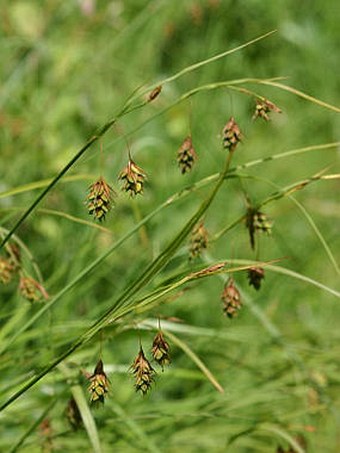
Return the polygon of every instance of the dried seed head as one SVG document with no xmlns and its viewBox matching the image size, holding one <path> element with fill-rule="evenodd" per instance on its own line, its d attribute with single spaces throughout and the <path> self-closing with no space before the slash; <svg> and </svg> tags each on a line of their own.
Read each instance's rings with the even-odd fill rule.
<svg viewBox="0 0 340 453">
<path fill-rule="evenodd" d="M 76 430 L 80 428 L 82 424 L 82 419 L 81 414 L 79 410 L 79 408 L 74 398 L 72 396 L 68 402 L 66 409 L 66 416 L 71 426 L 74 430 Z"/>
<path fill-rule="evenodd" d="M 127 165 L 121 172 L 119 178 L 123 183 L 122 190 L 129 192 L 132 197 L 138 194 L 142 194 L 143 192 L 146 175 L 144 171 L 139 167 L 130 159 Z"/>
<path fill-rule="evenodd" d="M 165 366 L 169 365 L 171 361 L 169 353 L 170 347 L 166 340 L 165 339 L 163 334 L 160 330 L 156 335 L 153 341 L 152 354 L 154 359 L 162 368 L 163 370 L 164 366 Z"/>
<path fill-rule="evenodd" d="M 132 372 L 135 376 L 135 385 L 136 391 L 141 391 L 144 396 L 151 387 L 152 382 L 154 381 L 154 377 L 155 371 L 152 367 L 150 363 L 146 358 L 144 354 L 142 347 L 141 347 L 139 352 L 134 362 L 131 367 Z"/>
<path fill-rule="evenodd" d="M 21 276 L 19 284 L 19 290 L 22 296 L 31 303 L 38 302 L 42 301 L 43 297 L 46 301 L 49 297 L 49 296 L 46 290 L 41 284 L 31 277 L 27 277 Z"/>
<path fill-rule="evenodd" d="M 104 220 L 106 215 L 112 207 L 112 198 L 113 190 L 106 182 L 102 176 L 96 182 L 91 185 L 89 189 L 89 193 L 87 197 L 87 206 L 89 214 L 96 220 L 100 221 Z"/>
<path fill-rule="evenodd" d="M 182 174 L 184 174 L 191 171 L 193 165 L 197 159 L 197 155 L 194 149 L 191 136 L 187 136 L 189 137 L 186 137 L 178 151 L 177 156 L 177 161 Z"/>
<path fill-rule="evenodd" d="M 250 239 L 251 246 L 253 250 L 255 247 L 255 232 L 260 231 L 265 233 L 269 235 L 271 234 L 272 226 L 273 222 L 262 212 L 256 209 L 249 207 L 247 211 L 246 220 L 246 226 L 248 230 Z"/>
<path fill-rule="evenodd" d="M 162 90 L 162 85 L 160 85 L 156 87 L 149 93 L 147 100 L 147 102 L 151 102 L 158 97 Z"/>
<path fill-rule="evenodd" d="M 223 310 L 226 316 L 230 318 L 237 316 L 237 311 L 241 309 L 242 305 L 240 294 L 236 286 L 232 277 L 230 277 L 225 285 L 224 289 L 222 293 L 221 297 L 223 304 Z"/>
<path fill-rule="evenodd" d="M 207 248 L 208 244 L 208 232 L 203 223 L 204 222 L 201 222 L 195 226 L 192 231 L 190 241 L 190 256 L 192 259 L 197 257 L 201 254 L 203 250 Z"/>
<path fill-rule="evenodd" d="M 282 111 L 275 104 L 270 101 L 266 99 L 257 99 L 256 102 L 255 112 L 253 116 L 253 119 L 262 118 L 266 121 L 270 120 L 269 114 L 270 112 L 281 113 Z"/>
<path fill-rule="evenodd" d="M 90 394 L 90 402 L 95 404 L 96 403 L 104 403 L 105 396 L 109 390 L 109 382 L 106 373 L 104 372 L 102 359 L 100 359 L 97 364 L 94 370 L 94 373 L 89 377 L 90 383 L 88 390 Z"/>
<path fill-rule="evenodd" d="M 262 281 L 265 277 L 265 272 L 263 268 L 261 267 L 251 267 L 248 271 L 248 275 L 249 285 L 253 286 L 256 290 L 259 290 L 261 286 Z"/>
<path fill-rule="evenodd" d="M 234 151 L 239 142 L 242 140 L 242 134 L 238 125 L 233 117 L 231 117 L 225 126 L 223 130 L 223 144 L 224 148 L 229 150 L 230 151 Z"/>
<path fill-rule="evenodd" d="M 10 259 L 7 259 L 0 257 L 0 282 L 4 284 L 8 284 L 12 279 L 13 275 L 15 271 L 15 268 Z"/>
</svg>

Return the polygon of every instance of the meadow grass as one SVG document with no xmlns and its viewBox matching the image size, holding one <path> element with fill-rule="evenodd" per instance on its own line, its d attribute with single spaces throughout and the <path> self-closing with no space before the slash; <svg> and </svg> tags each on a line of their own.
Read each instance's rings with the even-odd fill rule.
<svg viewBox="0 0 340 453">
<path fill-rule="evenodd" d="M 43 6 L 38 2 L 9 2 L 3 9 L 0 109 L 2 158 L 0 204 L 1 258 L 11 261 L 13 267 L 2 267 L 2 279 L 9 272 L 15 274 L 9 283 L 1 285 L 0 375 L 1 451 L 78 451 L 223 452 L 335 452 L 339 450 L 338 282 L 339 278 L 338 192 L 339 106 L 335 39 L 338 12 L 317 2 L 304 17 L 294 2 L 249 2 L 190 1 L 92 2 L 63 2 L 51 0 Z M 160 326 L 170 347 L 171 364 L 162 369 L 151 363 L 157 374 L 145 397 L 135 392 L 135 378 L 148 379 L 130 371 L 141 345 L 150 362 L 152 342 Z M 101 175 L 113 189 L 113 205 L 101 223 L 87 215 L 89 188 Z M 147 174 L 142 195 L 131 196 L 121 191 L 118 178 L 130 157 Z M 182 142 L 190 134 L 197 157 L 190 172 L 182 174 L 176 161 Z M 228 150 L 222 147 L 228 133 L 223 128 L 232 116 L 242 131 L 241 142 Z M 256 101 L 270 99 L 283 113 L 269 112 L 271 120 L 253 119 Z M 258 292 L 248 284 L 247 273 L 253 266 L 264 268 L 265 277 Z M 253 214 L 268 216 L 255 233 L 255 248 L 250 247 L 249 232 Z M 105 404 L 95 408 L 91 403 L 90 384 L 95 392 L 105 387 Z M 220 297 L 232 276 L 242 304 L 239 308 L 234 290 Z M 79 429 L 74 430 L 76 415 L 70 412 L 70 397 L 79 411 Z M 101 358 L 108 381 L 93 371 Z M 203 220 L 207 234 L 192 236 L 192 231 Z M 259 231 L 273 221 L 270 236 Z M 189 259 L 190 248 L 198 247 L 197 257 Z M 225 316 L 231 306 L 239 316 Z M 161 90 L 153 100 L 152 90 L 160 86 Z M 20 260 L 14 265 L 16 249 L 20 250 Z"/>
</svg>

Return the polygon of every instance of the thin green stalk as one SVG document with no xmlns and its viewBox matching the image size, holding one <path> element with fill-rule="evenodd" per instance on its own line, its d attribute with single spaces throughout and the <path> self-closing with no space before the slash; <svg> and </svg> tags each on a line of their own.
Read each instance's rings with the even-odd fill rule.
<svg viewBox="0 0 340 453">
<path fill-rule="evenodd" d="M 217 380 L 211 372 L 202 361 L 192 350 L 184 341 L 180 340 L 177 336 L 172 333 L 168 331 L 164 331 L 167 337 L 185 353 L 197 366 L 211 383 L 217 391 L 223 394 L 224 390 Z"/>
<path fill-rule="evenodd" d="M 52 400 L 52 401 L 41 414 L 31 425 L 28 429 L 11 448 L 8 453 L 14 453 L 18 451 L 18 450 L 29 436 L 33 433 L 36 429 L 46 417 L 53 408 L 57 402 L 57 398 L 56 398 Z"/>
</svg>

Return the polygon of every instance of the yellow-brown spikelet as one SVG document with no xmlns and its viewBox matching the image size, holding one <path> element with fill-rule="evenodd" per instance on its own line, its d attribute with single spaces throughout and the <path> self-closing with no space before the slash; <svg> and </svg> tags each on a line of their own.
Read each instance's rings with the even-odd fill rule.
<svg viewBox="0 0 340 453">
<path fill-rule="evenodd" d="M 6 259 L 2 257 L 0 257 L 0 282 L 6 285 L 7 284 L 12 280 L 13 275 L 15 271 L 15 268 L 10 259 Z"/>
<path fill-rule="evenodd" d="M 187 136 L 184 140 L 181 146 L 178 151 L 177 156 L 177 161 L 182 174 L 189 172 L 192 168 L 194 164 L 197 159 L 197 155 L 193 146 L 191 136 Z"/>
<path fill-rule="evenodd" d="M 207 248 L 208 244 L 208 232 L 203 223 L 204 222 L 199 222 L 193 229 L 191 234 L 190 243 L 190 258 L 195 258 L 201 255 L 202 251 Z"/>
<path fill-rule="evenodd" d="M 233 117 L 231 117 L 224 127 L 223 130 L 223 144 L 224 148 L 229 150 L 230 151 L 234 151 L 239 142 L 242 140 L 242 134 L 238 125 Z"/>
<path fill-rule="evenodd" d="M 96 182 L 91 185 L 89 189 L 89 193 L 87 197 L 87 206 L 89 214 L 96 220 L 103 221 L 106 215 L 112 207 L 112 201 L 113 189 L 108 185 L 103 177 L 100 177 Z"/>
<path fill-rule="evenodd" d="M 223 304 L 223 310 L 226 316 L 230 318 L 237 316 L 237 312 L 241 309 L 242 305 L 240 293 L 235 285 L 234 278 L 230 277 L 225 285 L 224 289 L 222 293 L 221 297 Z"/>
<path fill-rule="evenodd" d="M 247 274 L 249 282 L 249 285 L 253 286 L 256 290 L 259 290 L 261 286 L 262 281 L 265 277 L 265 272 L 263 268 L 261 267 L 252 267 L 248 269 L 248 273 Z"/>
<path fill-rule="evenodd" d="M 32 303 L 42 301 L 42 299 L 48 300 L 49 296 L 46 290 L 41 284 L 31 277 L 20 276 L 19 288 L 20 294 L 27 300 Z"/>
<path fill-rule="evenodd" d="M 103 363 L 101 359 L 100 359 L 97 364 L 92 375 L 89 377 L 90 383 L 88 390 L 90 394 L 90 402 L 95 404 L 96 403 L 104 403 L 105 396 L 109 390 L 109 382 L 106 373 L 104 372 Z"/>
<path fill-rule="evenodd" d="M 259 97 L 256 101 L 255 112 L 253 116 L 254 120 L 260 117 L 266 121 L 270 121 L 269 113 L 273 112 L 277 113 L 281 113 L 282 111 L 275 104 L 270 101 L 266 99 L 259 99 Z"/>
<path fill-rule="evenodd" d="M 153 342 L 152 351 L 152 355 L 155 361 L 164 369 L 164 365 L 165 366 L 169 365 L 171 361 L 169 353 L 170 349 L 170 347 L 168 343 L 165 339 L 162 331 L 160 330 L 156 335 L 154 338 Z"/>
<path fill-rule="evenodd" d="M 65 413 L 68 420 L 72 428 L 72 429 L 76 430 L 80 428 L 82 424 L 82 419 L 81 414 L 79 410 L 79 408 L 74 398 L 72 397 L 71 397 L 68 402 Z"/>
<path fill-rule="evenodd" d="M 152 383 L 154 380 L 155 371 L 145 356 L 144 352 L 141 346 L 138 354 L 131 367 L 132 372 L 135 376 L 135 385 L 136 391 L 141 391 L 144 396 L 147 393 L 151 387 Z"/>
<path fill-rule="evenodd" d="M 17 245 L 13 243 L 10 243 L 5 245 L 7 256 L 15 271 L 19 269 L 21 265 L 21 253 L 20 249 Z"/>
<path fill-rule="evenodd" d="M 130 158 L 126 167 L 121 171 L 119 175 L 119 179 L 123 182 L 122 190 L 129 192 L 131 196 L 135 196 L 138 194 L 142 194 L 143 192 L 146 175 L 144 171 L 140 167 L 136 165 L 134 161 Z"/>
<path fill-rule="evenodd" d="M 249 207 L 247 211 L 246 218 L 246 226 L 248 230 L 250 239 L 250 243 L 253 250 L 255 247 L 255 232 L 260 231 L 265 233 L 269 235 L 271 234 L 272 226 L 273 222 L 262 212 L 255 208 Z"/>
</svg>

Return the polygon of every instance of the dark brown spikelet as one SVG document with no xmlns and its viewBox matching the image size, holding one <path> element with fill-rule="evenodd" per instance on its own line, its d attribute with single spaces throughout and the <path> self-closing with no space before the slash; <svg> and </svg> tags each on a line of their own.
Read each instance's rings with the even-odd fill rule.
<svg viewBox="0 0 340 453">
<path fill-rule="evenodd" d="M 7 284 L 11 281 L 15 271 L 15 268 L 10 259 L 7 259 L 0 257 L 0 279 L 1 283 L 6 285 Z"/>
<path fill-rule="evenodd" d="M 49 296 L 45 288 L 41 284 L 31 277 L 20 276 L 19 288 L 20 294 L 27 300 L 32 303 L 39 302 L 43 299 L 48 300 Z"/>
<path fill-rule="evenodd" d="M 170 347 L 168 343 L 165 339 L 163 334 L 160 330 L 156 335 L 153 341 L 152 351 L 152 355 L 155 361 L 164 369 L 164 365 L 165 366 L 169 365 L 171 361 L 169 353 L 170 349 Z"/>
<path fill-rule="evenodd" d="M 225 285 L 224 289 L 222 293 L 221 297 L 223 304 L 223 310 L 226 316 L 230 318 L 237 316 L 237 312 L 241 309 L 242 305 L 240 294 L 235 284 L 234 280 L 231 276 Z"/>
<path fill-rule="evenodd" d="M 90 383 L 88 390 L 90 394 L 90 402 L 93 404 L 100 403 L 104 403 L 105 397 L 109 390 L 109 382 L 106 373 L 104 372 L 103 363 L 101 359 L 100 359 L 97 364 L 92 375 L 89 377 Z"/>
<path fill-rule="evenodd" d="M 255 247 L 255 232 L 259 231 L 263 232 L 269 235 L 271 234 L 272 226 L 272 221 L 268 219 L 268 217 L 262 212 L 254 208 L 249 207 L 247 211 L 246 220 L 246 226 L 248 230 L 250 239 L 251 246 L 253 250 Z"/>
<path fill-rule="evenodd" d="M 242 134 L 238 125 L 233 117 L 231 117 L 225 126 L 223 130 L 223 144 L 224 148 L 229 150 L 230 151 L 234 151 L 239 142 L 242 140 Z"/>
<path fill-rule="evenodd" d="M 194 149 L 191 136 L 187 136 L 189 137 L 186 137 L 178 151 L 177 156 L 177 161 L 182 174 L 184 174 L 191 171 L 192 168 L 194 164 L 197 159 L 197 155 Z"/>
<path fill-rule="evenodd" d="M 66 409 L 65 413 L 68 421 L 73 430 L 78 430 L 82 425 L 82 419 L 81 414 L 79 410 L 79 408 L 74 398 L 73 397 L 69 399 Z"/>
<path fill-rule="evenodd" d="M 152 383 L 154 380 L 155 371 L 152 367 L 150 363 L 145 356 L 142 347 L 140 347 L 140 350 L 134 362 L 131 367 L 132 372 L 135 376 L 135 385 L 136 391 L 140 391 L 144 396 L 151 387 Z"/>
<path fill-rule="evenodd" d="M 253 117 L 254 120 L 258 119 L 256 118 L 261 118 L 265 120 L 265 121 L 269 121 L 270 119 L 269 115 L 271 112 L 280 113 L 282 112 L 275 104 L 270 101 L 266 99 L 257 99 L 256 102 L 255 111 Z"/>
<path fill-rule="evenodd" d="M 160 85 L 156 87 L 149 93 L 147 100 L 148 102 L 152 102 L 154 100 L 158 97 L 162 90 L 162 86 Z"/>
<path fill-rule="evenodd" d="M 106 215 L 112 207 L 112 200 L 113 190 L 106 182 L 102 176 L 96 182 L 91 185 L 89 189 L 89 193 L 87 197 L 87 206 L 89 214 L 96 220 L 102 221 L 105 220 Z"/>
<path fill-rule="evenodd" d="M 190 243 L 190 258 L 192 259 L 200 256 L 203 250 L 207 248 L 208 244 L 208 232 L 203 223 L 204 222 L 199 222 L 193 229 L 191 234 Z"/>
<path fill-rule="evenodd" d="M 122 191 L 123 190 L 131 194 L 131 196 L 135 196 L 138 194 L 142 194 L 143 192 L 146 176 L 145 172 L 130 159 L 127 165 L 119 174 L 119 178 L 123 183 Z"/>
<path fill-rule="evenodd" d="M 247 275 L 249 281 L 249 285 L 254 287 L 257 290 L 259 290 L 261 286 L 262 281 L 265 277 L 265 272 L 263 268 L 261 267 L 251 267 L 248 271 Z"/>
</svg>

